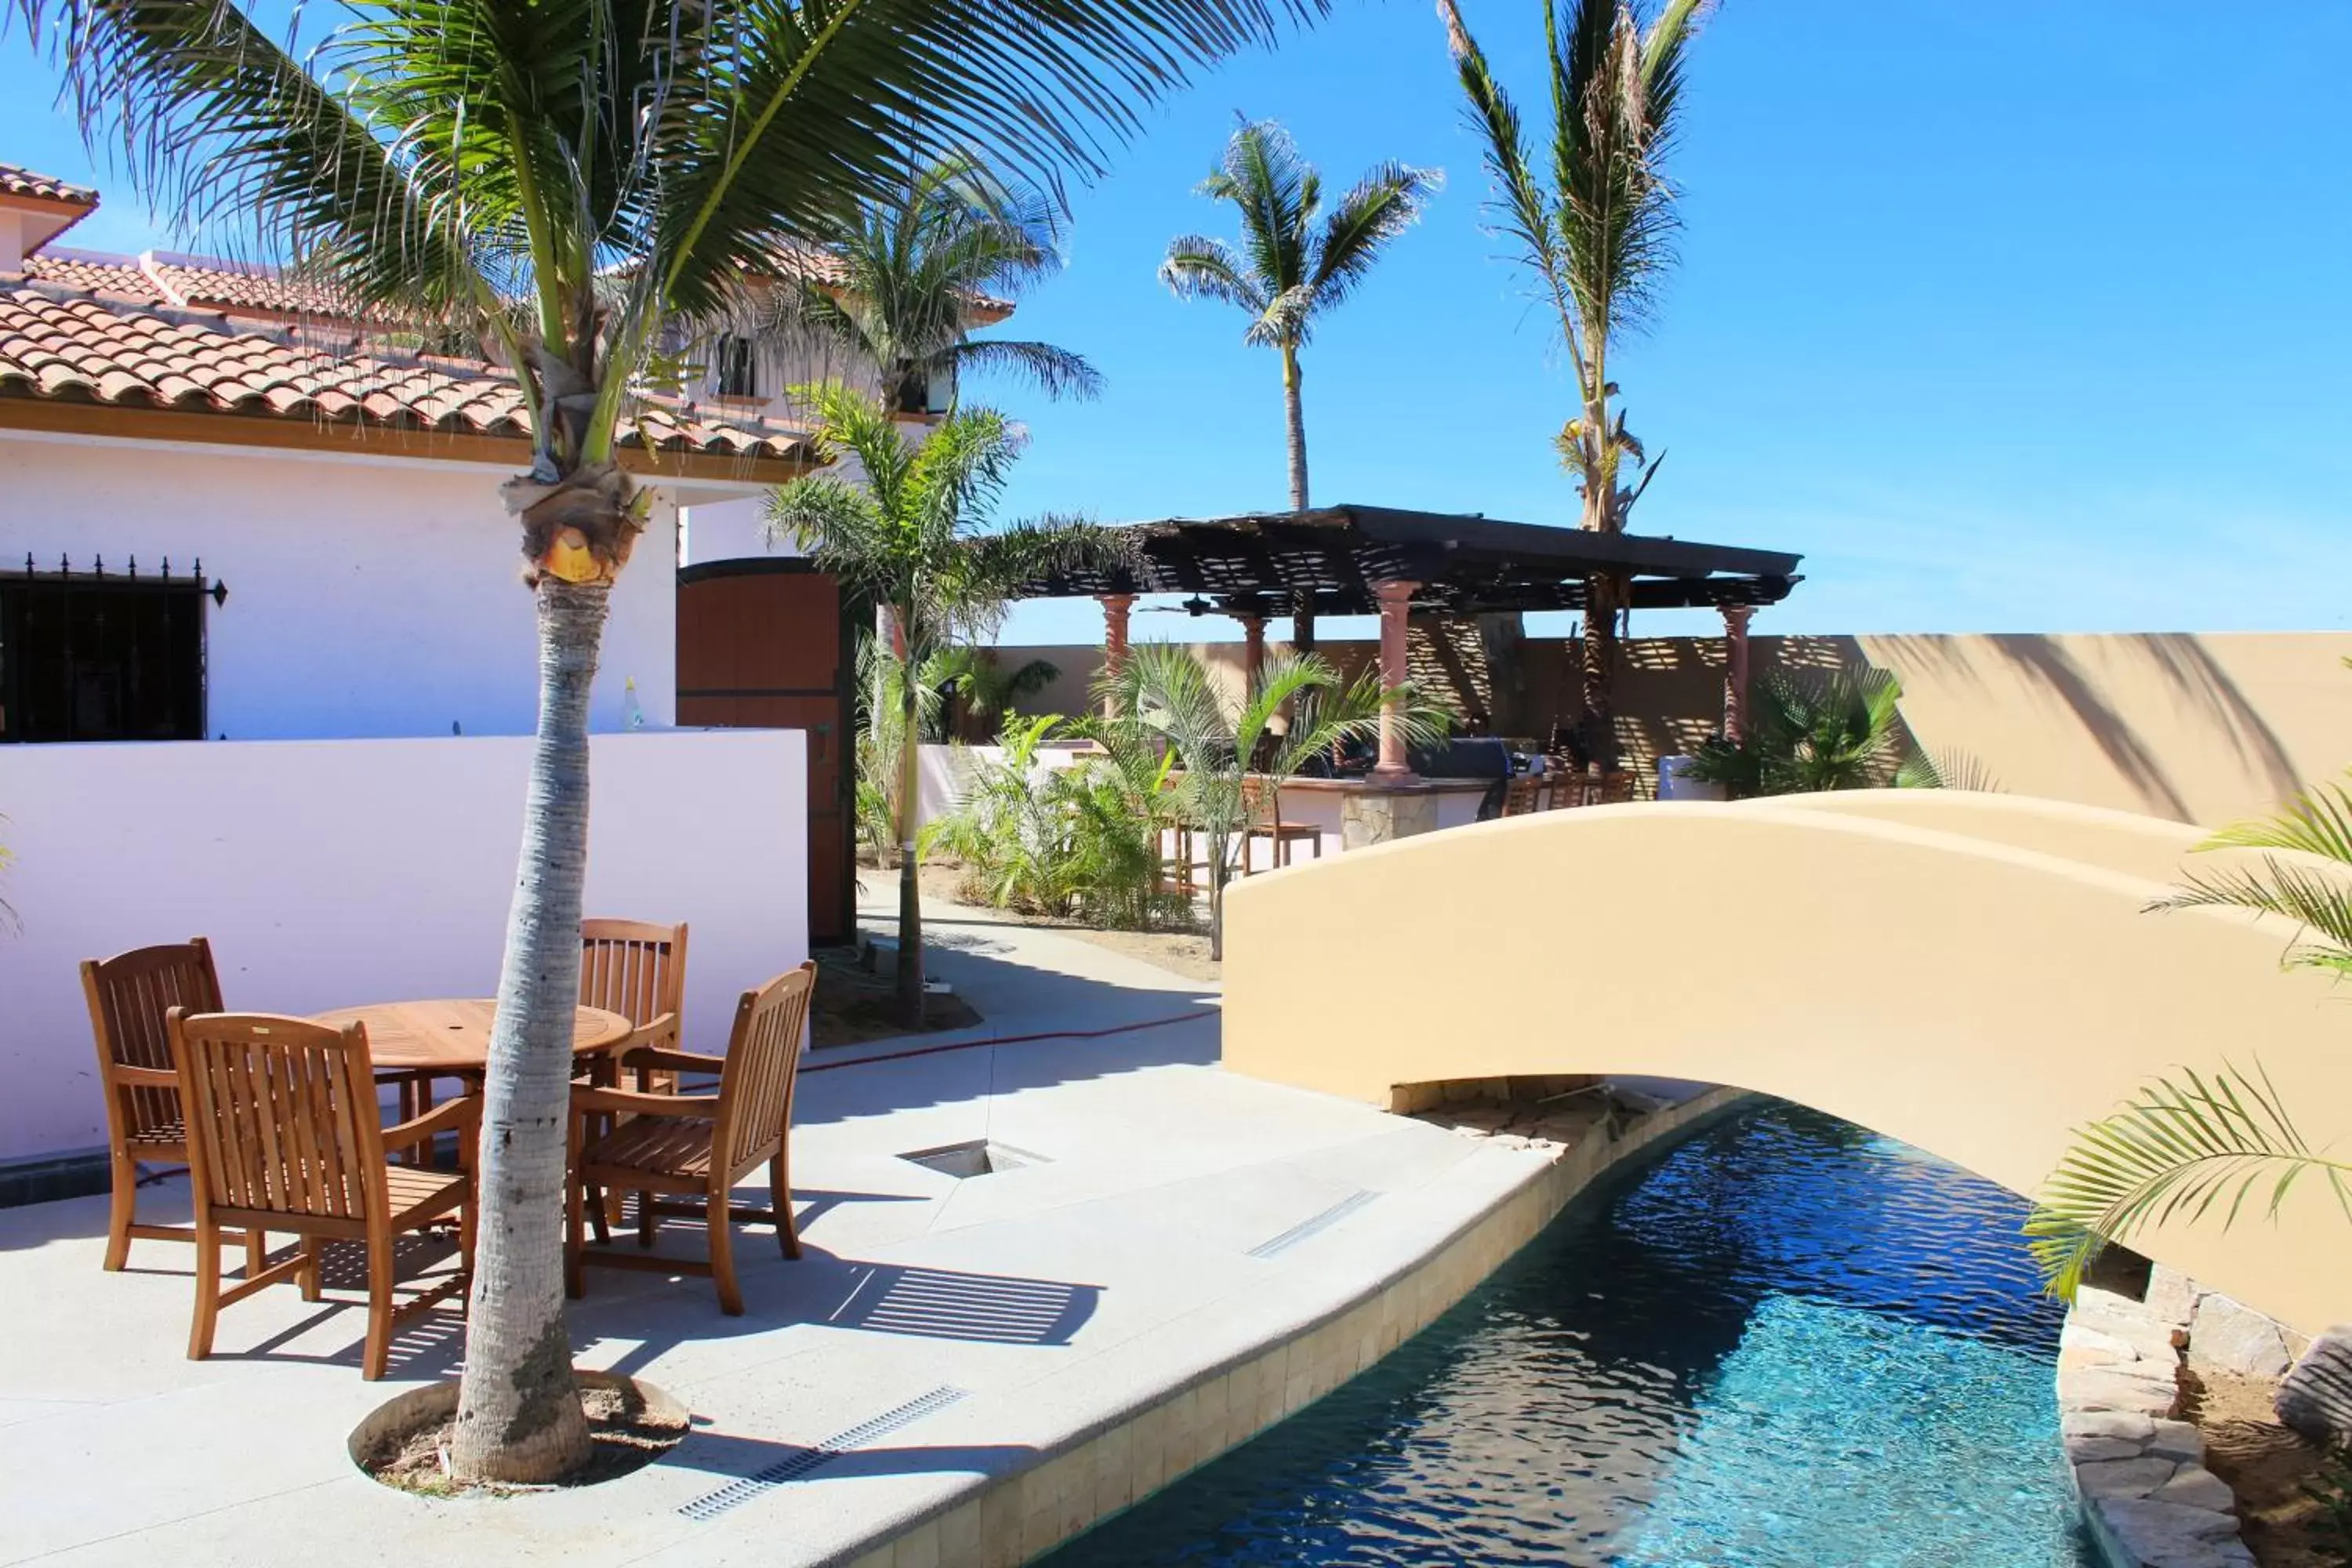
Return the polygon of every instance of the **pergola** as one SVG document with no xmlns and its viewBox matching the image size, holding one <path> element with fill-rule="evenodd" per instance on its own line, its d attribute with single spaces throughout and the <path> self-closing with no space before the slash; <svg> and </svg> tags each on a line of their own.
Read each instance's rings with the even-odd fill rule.
<svg viewBox="0 0 2352 1568">
<path fill-rule="evenodd" d="M 1063 572 L 1024 586 L 1020 597 L 1095 596 L 1104 606 L 1106 660 L 1115 666 L 1126 655 L 1129 612 L 1138 594 L 1181 594 L 1243 623 L 1253 674 L 1263 655 L 1265 621 L 1271 616 L 1293 616 L 1297 647 L 1312 647 L 1317 615 L 1379 615 L 1380 662 L 1383 683 L 1394 688 L 1407 678 L 1408 617 L 1414 609 L 1449 615 L 1585 609 L 1588 579 L 1612 575 L 1626 585 L 1618 601 L 1633 609 L 1714 608 L 1723 616 L 1727 637 L 1726 725 L 1735 736 L 1744 727 L 1748 678 L 1747 626 L 1756 608 L 1784 599 L 1799 580 L 1797 554 L 1631 534 L 1614 535 L 1456 514 L 1341 504 L 1301 511 L 1248 513 L 1212 519 L 1173 519 L 1129 525 L 1129 556 L 1114 568 Z M 1384 722 L 1377 777 L 1409 776 L 1401 738 Z"/>
</svg>

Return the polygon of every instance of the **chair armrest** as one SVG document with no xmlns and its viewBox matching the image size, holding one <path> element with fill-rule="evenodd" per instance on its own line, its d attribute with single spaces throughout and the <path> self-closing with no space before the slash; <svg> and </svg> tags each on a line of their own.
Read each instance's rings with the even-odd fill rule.
<svg viewBox="0 0 2352 1568">
<path fill-rule="evenodd" d="M 645 1047 L 628 1051 L 621 1059 L 622 1065 L 630 1068 L 696 1073 L 719 1074 L 724 1069 L 725 1058 Z"/>
<path fill-rule="evenodd" d="M 646 1093 L 611 1089 L 590 1089 L 574 1086 L 571 1106 L 575 1116 L 597 1112 L 637 1114 L 688 1119 L 713 1119 L 718 1115 L 719 1097 Z"/>
<path fill-rule="evenodd" d="M 622 1052 L 626 1055 L 640 1049 L 675 1049 L 680 1036 L 680 1018 L 675 1011 L 666 1011 L 638 1027 Z"/>
<path fill-rule="evenodd" d="M 176 1071 L 113 1064 L 108 1070 L 110 1079 L 119 1087 L 163 1088 L 178 1089 L 180 1081 Z"/>
<path fill-rule="evenodd" d="M 478 1097 L 468 1095 L 446 1100 L 424 1114 L 383 1130 L 382 1136 L 385 1149 L 407 1148 L 425 1142 L 444 1131 L 471 1131 L 478 1125 L 481 1102 Z"/>
</svg>

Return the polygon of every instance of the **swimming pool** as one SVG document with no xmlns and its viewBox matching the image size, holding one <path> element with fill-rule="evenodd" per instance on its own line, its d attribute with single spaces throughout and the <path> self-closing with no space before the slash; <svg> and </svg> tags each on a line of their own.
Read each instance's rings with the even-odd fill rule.
<svg viewBox="0 0 2352 1568">
<path fill-rule="evenodd" d="M 2039 1294 L 2017 1233 L 2022 1205 L 2008 1193 L 1916 1151 L 1801 1108 L 1771 1103 L 1707 1129 L 1614 1189 L 1587 1194 L 1484 1286 L 1379 1365 L 1319 1402 L 1045 1560 L 1055 1568 L 1149 1568 L 1152 1565 L 1566 1564 L 1578 1568 L 2074 1568 L 2095 1562 L 2081 1543 L 2058 1440 L 2052 1383 L 2061 1310 Z"/>
</svg>

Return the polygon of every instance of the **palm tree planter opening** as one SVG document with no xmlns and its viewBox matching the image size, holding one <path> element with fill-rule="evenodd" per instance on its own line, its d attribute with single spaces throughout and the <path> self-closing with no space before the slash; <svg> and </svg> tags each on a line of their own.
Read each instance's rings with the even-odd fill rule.
<svg viewBox="0 0 2352 1568">
<path fill-rule="evenodd" d="M 1008 597 L 1025 583 L 1066 570 L 1097 570 L 1120 562 L 1125 550 L 1115 531 L 1072 520 L 1048 519 L 983 532 L 1024 440 L 1000 412 L 978 407 L 957 409 L 919 441 L 910 441 L 885 403 L 845 386 L 809 389 L 821 453 L 856 458 L 863 481 L 836 473 L 814 474 L 774 491 L 767 509 L 771 531 L 804 547 L 852 593 L 881 608 L 893 623 L 898 679 L 886 684 L 900 705 L 895 724 L 897 783 L 892 800 L 900 882 L 897 985 L 901 1019 L 909 1028 L 921 1025 L 924 1001 L 917 810 L 924 671 L 948 647 L 992 636 Z"/>
<path fill-rule="evenodd" d="M 1544 0 L 1545 58 L 1554 116 L 1550 139 L 1540 153 L 1528 144 L 1518 110 L 1495 78 L 1453 0 L 1438 0 L 1473 125 L 1485 142 L 1484 162 L 1496 193 L 1488 206 L 1553 317 L 1576 381 L 1578 409 L 1556 438 L 1562 463 L 1578 479 L 1583 529 L 1618 534 L 1657 468 L 1627 428 L 1610 367 L 1613 349 L 1643 321 L 1666 268 L 1679 220 L 1663 163 L 1675 132 L 1686 48 L 1709 0 L 1667 0 L 1647 25 L 1633 0 Z M 1582 700 L 1587 754 L 1606 771 L 1617 765 L 1612 700 L 1622 616 L 1630 605 L 1628 578 L 1606 572 L 1587 579 L 1583 630 Z M 1627 485 L 1627 459 L 1643 476 Z"/>
<path fill-rule="evenodd" d="M 530 468 L 506 486 L 539 618 L 541 707 L 486 1088 L 478 1175 L 482 1216 L 451 1466 L 461 1479 L 537 1483 L 564 1476 L 590 1452 L 562 1299 L 561 1215 L 588 801 L 587 701 L 610 595 L 646 513 L 615 453 L 635 395 L 663 370 L 673 330 L 729 319 L 747 307 L 747 279 L 792 276 L 808 241 L 894 186 L 911 127 L 928 147 L 975 145 L 1036 174 L 1098 170 L 1100 148 L 1136 125 L 1135 104 L 1180 84 L 1188 67 L 1272 38 L 1280 19 L 1317 14 L 1322 0 L 899 0 L 888 6 L 740 0 L 396 0 L 367 7 L 308 55 L 278 45 L 234 4 L 142 5 L 121 0 L 16 0 L 12 8 L 58 62 L 87 140 L 110 142 L 152 204 L 254 253 L 279 258 L 367 310 L 475 342 L 518 379 L 533 426 Z"/>
</svg>

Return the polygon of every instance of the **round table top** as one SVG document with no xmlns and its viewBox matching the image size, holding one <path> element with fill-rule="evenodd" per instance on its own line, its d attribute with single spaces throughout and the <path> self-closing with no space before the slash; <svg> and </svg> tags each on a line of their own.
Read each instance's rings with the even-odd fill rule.
<svg viewBox="0 0 2352 1568">
<path fill-rule="evenodd" d="M 355 1021 L 365 1025 L 373 1064 L 379 1068 L 430 1068 L 453 1073 L 481 1072 L 486 1065 L 496 1006 L 492 999 L 447 999 L 365 1005 L 316 1015 L 316 1021 L 337 1028 Z M 622 1015 L 592 1006 L 575 1008 L 573 1053 L 594 1054 L 624 1044 L 635 1027 Z"/>
</svg>

